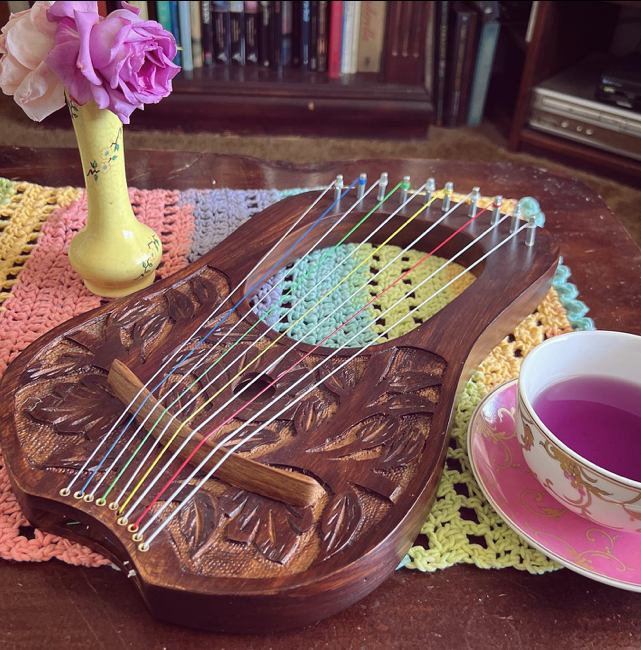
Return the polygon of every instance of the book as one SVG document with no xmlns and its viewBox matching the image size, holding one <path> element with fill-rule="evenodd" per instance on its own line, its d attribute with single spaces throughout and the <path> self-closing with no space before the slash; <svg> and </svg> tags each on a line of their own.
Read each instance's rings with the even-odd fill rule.
<svg viewBox="0 0 641 650">
<path fill-rule="evenodd" d="M 245 7 L 245 64 L 250 66 L 258 64 L 258 1 L 247 1 L 244 3 Z"/>
<path fill-rule="evenodd" d="M 318 57 L 317 53 L 318 33 L 318 18 L 319 4 L 318 0 L 312 0 L 311 4 L 310 19 L 310 62 L 309 66 L 310 70 L 315 71 L 318 69 Z"/>
<path fill-rule="evenodd" d="M 171 22 L 170 1 L 157 1 L 156 4 L 157 16 L 157 20 L 165 30 L 171 32 L 172 30 Z"/>
<path fill-rule="evenodd" d="M 192 50 L 193 68 L 199 68 L 203 66 L 203 53 L 202 30 L 201 9 L 200 2 L 190 2 L 190 18 L 191 36 Z"/>
<path fill-rule="evenodd" d="M 175 39 L 177 47 L 179 48 L 177 53 L 173 60 L 176 65 L 182 65 L 182 52 L 181 50 L 182 46 L 180 36 L 179 27 L 178 6 L 178 2 L 174 0 L 169 2 L 169 6 L 171 19 L 171 32 Z"/>
<path fill-rule="evenodd" d="M 425 88 L 429 97 L 434 101 L 435 95 L 435 75 L 436 36 L 435 32 L 436 28 L 436 11 L 429 11 L 426 39 L 425 68 Z"/>
<path fill-rule="evenodd" d="M 386 10 L 386 2 L 364 1 L 361 4 L 357 65 L 357 72 L 380 72 L 385 32 Z"/>
<path fill-rule="evenodd" d="M 30 9 L 30 3 L 27 1 L 21 1 L 11 0 L 8 2 L 10 14 L 13 14 Z"/>
<path fill-rule="evenodd" d="M 217 64 L 225 65 L 230 63 L 231 55 L 230 26 L 230 21 L 229 2 L 222 0 L 213 0 L 213 7 L 214 41 L 214 59 Z"/>
<path fill-rule="evenodd" d="M 208 0 L 206 1 L 201 1 L 202 35 L 203 62 L 206 67 L 210 67 L 213 65 L 214 57 L 214 31 L 211 7 L 211 2 Z"/>
<path fill-rule="evenodd" d="M 300 4 L 301 11 L 300 30 L 300 41 L 301 45 L 300 64 L 302 69 L 306 70 L 310 70 L 310 55 L 311 33 L 311 1 L 302 1 Z"/>
<path fill-rule="evenodd" d="M 353 25 L 351 37 L 350 65 L 349 70 L 349 74 L 353 74 L 357 73 L 358 59 L 359 31 L 360 23 L 360 15 L 362 2 L 360 0 L 354 3 L 353 21 Z"/>
<path fill-rule="evenodd" d="M 107 4 L 106 0 L 100 0 L 97 2 L 98 10 L 98 14 L 102 17 L 106 17 L 107 15 Z"/>
<path fill-rule="evenodd" d="M 272 6 L 272 2 L 261 0 L 260 4 L 259 39 L 258 37 L 259 49 L 259 64 L 264 67 L 269 67 L 270 63 L 272 46 L 271 42 L 272 34 L 271 22 Z"/>
<path fill-rule="evenodd" d="M 456 125 L 467 124 L 467 120 L 469 111 L 469 100 L 472 82 L 472 75 L 478 49 L 477 29 L 478 23 L 478 16 L 476 11 L 471 11 L 471 18 L 469 28 L 468 40 L 465 53 L 465 61 L 463 66 L 459 118 Z"/>
<path fill-rule="evenodd" d="M 133 0 L 128 3 L 137 7 L 140 11 L 139 15 L 141 19 L 146 21 L 149 20 L 148 3 L 146 0 L 138 1 L 133 1 Z"/>
<path fill-rule="evenodd" d="M 191 29 L 190 2 L 183 0 L 178 2 L 178 13 L 180 40 L 182 48 L 182 70 L 189 71 L 193 70 L 193 63 L 191 43 Z"/>
<path fill-rule="evenodd" d="M 281 35 L 282 41 L 282 67 L 290 67 L 292 62 L 292 43 L 293 21 L 293 4 L 292 0 L 284 0 L 281 2 L 282 20 L 282 31 Z"/>
<path fill-rule="evenodd" d="M 435 80 L 436 84 L 435 93 L 435 124 L 440 127 L 443 123 L 445 108 L 445 98 L 447 63 L 448 26 L 449 18 L 449 2 L 445 0 L 436 3 L 436 7 L 437 17 L 435 22 L 436 26 L 435 39 L 437 48 Z"/>
<path fill-rule="evenodd" d="M 303 2 L 295 1 L 292 4 L 293 8 L 292 21 L 293 26 L 292 31 L 292 57 L 291 66 L 295 68 L 300 67 L 301 61 L 301 34 L 302 6 Z"/>
<path fill-rule="evenodd" d="M 479 34 L 478 41 L 478 52 L 475 62 L 470 95 L 467 126 L 478 126 L 482 121 L 499 34 L 499 2 L 472 2 L 472 6 L 478 11 L 479 24 L 477 30 Z"/>
<path fill-rule="evenodd" d="M 352 44 L 355 27 L 355 22 L 356 2 L 351 0 L 346 0 L 343 4 L 343 16 L 341 56 L 341 74 L 350 74 L 352 67 Z"/>
<path fill-rule="evenodd" d="M 147 3 L 149 20 L 154 20 L 152 21 L 158 22 L 157 11 L 157 2 L 152 1 Z M 100 1 L 99 3 L 99 8 L 100 6 Z"/>
<path fill-rule="evenodd" d="M 384 73 L 386 82 L 393 83 L 415 85 L 423 85 L 425 47 L 428 16 L 432 3 L 426 2 L 395 1 L 389 3 L 389 18 L 387 22 L 384 55 Z"/>
<path fill-rule="evenodd" d="M 316 42 L 317 64 L 317 68 L 319 72 L 327 72 L 328 51 L 329 21 L 329 2 L 326 0 L 319 0 L 318 5 L 318 32 Z"/>
<path fill-rule="evenodd" d="M 270 42 L 271 46 L 270 55 L 270 66 L 278 72 L 281 72 L 283 67 L 282 58 L 282 33 L 283 25 L 282 6 L 283 4 L 281 0 L 274 0 L 272 3 L 271 26 L 271 35 Z"/>
<path fill-rule="evenodd" d="M 230 21 L 230 42 L 231 64 L 245 66 L 245 35 L 244 12 L 244 2 L 241 0 L 229 1 Z"/>
<path fill-rule="evenodd" d="M 333 0 L 330 4 L 330 19 L 329 32 L 328 55 L 328 74 L 330 78 L 339 78 L 341 71 L 342 37 L 343 21 L 343 1 Z"/>
<path fill-rule="evenodd" d="M 462 88 L 466 49 L 468 43 L 471 18 L 471 11 L 465 8 L 462 2 L 453 2 L 451 20 L 452 18 L 451 43 L 449 49 L 449 55 L 447 63 L 448 77 L 448 85 L 446 93 L 446 101 L 444 122 L 446 126 L 453 127 L 457 126 L 459 121 L 460 103 Z"/>
</svg>

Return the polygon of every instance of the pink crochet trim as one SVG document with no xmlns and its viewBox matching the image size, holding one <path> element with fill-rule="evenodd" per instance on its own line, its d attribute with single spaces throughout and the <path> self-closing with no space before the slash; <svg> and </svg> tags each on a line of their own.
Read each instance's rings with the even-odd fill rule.
<svg viewBox="0 0 641 650">
<path fill-rule="evenodd" d="M 68 207 L 55 210 L 43 226 L 38 244 L 29 257 L 12 292 L 12 297 L 7 299 L 0 314 L 0 375 L 4 372 L 9 362 L 32 342 L 52 328 L 65 321 L 100 305 L 100 299 L 89 292 L 68 262 L 67 251 L 72 238 L 85 225 L 87 209 L 86 197 L 83 192 L 82 197 Z M 56 558 L 75 565 L 96 566 L 109 563 L 104 557 L 79 544 L 36 530 L 34 539 L 30 540 L 20 534 L 19 527 L 28 525 L 12 491 L 0 452 L 0 558 L 21 561 L 45 561 Z M 144 191 L 130 188 L 130 198 L 136 217 L 160 234 L 163 246 L 163 262 L 159 272 L 160 277 L 165 277 L 186 266 L 194 224 L 193 205 L 179 205 L 180 193 L 162 190 Z"/>
</svg>

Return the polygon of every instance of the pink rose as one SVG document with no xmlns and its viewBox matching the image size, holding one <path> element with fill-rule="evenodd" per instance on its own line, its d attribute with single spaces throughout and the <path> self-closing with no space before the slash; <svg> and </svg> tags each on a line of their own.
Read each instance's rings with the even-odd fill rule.
<svg viewBox="0 0 641 650">
<path fill-rule="evenodd" d="M 48 11 L 48 20 L 58 23 L 54 47 L 45 60 L 57 74 L 75 102 L 80 106 L 93 99 L 100 108 L 107 108 L 116 114 L 123 123 L 129 123 L 129 115 L 137 108 L 143 108 L 144 104 L 157 103 L 171 92 L 173 78 L 181 68 L 172 62 L 177 50 L 174 37 L 155 21 L 144 21 L 139 16 L 139 9 L 123 2 L 123 9 L 116 10 L 103 19 L 98 15 L 96 2 L 79 2 L 57 1 Z"/>
<path fill-rule="evenodd" d="M 44 61 L 53 46 L 56 27 L 47 20 L 46 12 L 52 3 L 39 1 L 30 9 L 12 15 L 0 32 L 0 88 L 8 95 L 12 95 L 15 101 L 32 120 L 40 121 L 65 104 L 63 86 L 57 76 Z"/>
</svg>

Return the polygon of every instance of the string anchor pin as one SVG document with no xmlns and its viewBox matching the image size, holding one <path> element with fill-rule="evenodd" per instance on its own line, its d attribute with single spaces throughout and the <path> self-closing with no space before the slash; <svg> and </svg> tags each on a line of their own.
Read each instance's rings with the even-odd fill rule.
<svg viewBox="0 0 641 650">
<path fill-rule="evenodd" d="M 500 219 L 501 211 L 501 207 L 503 199 L 502 195 L 497 195 L 494 200 L 492 216 L 491 221 L 491 225 L 496 225 Z"/>
<path fill-rule="evenodd" d="M 381 201 L 384 200 L 386 194 L 386 190 L 388 183 L 388 172 L 383 172 L 380 177 L 377 196 L 377 201 Z"/>
<path fill-rule="evenodd" d="M 478 204 L 480 197 L 480 189 L 478 186 L 473 188 L 472 193 L 470 199 L 468 214 L 469 217 L 475 217 L 477 212 Z"/>
<path fill-rule="evenodd" d="M 334 201 L 340 201 L 341 196 L 343 189 L 344 184 L 343 181 L 343 175 L 339 174 L 336 178 L 334 188 Z"/>
<path fill-rule="evenodd" d="M 143 542 L 138 545 L 138 550 L 141 552 L 148 552 L 150 547 L 149 548 L 149 543 L 145 542 Z"/>
<path fill-rule="evenodd" d="M 82 500 L 83 498 L 83 492 L 79 490 L 74 493 L 74 498 L 78 500 Z"/>
<path fill-rule="evenodd" d="M 59 494 L 60 496 L 65 497 L 69 496 L 71 493 L 68 487 L 67 487 L 60 489 Z"/>
<path fill-rule="evenodd" d="M 87 503 L 90 503 L 94 501 L 94 495 L 92 494 L 85 494 L 83 497 L 83 501 Z"/>
<path fill-rule="evenodd" d="M 106 506 L 106 500 L 102 497 L 96 500 L 96 505 L 100 507 L 102 507 Z"/>
<path fill-rule="evenodd" d="M 528 247 L 532 247 L 534 245 L 536 233 L 536 217 L 531 215 L 528 219 L 528 224 L 526 230 L 526 242 L 525 242 Z"/>
<path fill-rule="evenodd" d="M 139 526 L 134 523 L 128 525 L 127 530 L 132 533 L 137 533 L 139 529 Z"/>
<path fill-rule="evenodd" d="M 404 176 L 401 184 L 401 188 L 400 197 L 399 201 L 401 205 L 407 201 L 409 188 L 410 188 L 410 176 Z"/>
<path fill-rule="evenodd" d="M 435 179 L 431 177 L 427 179 L 426 185 L 425 196 L 424 204 L 428 206 L 425 212 L 427 215 L 430 210 L 430 203 L 432 200 L 434 191 L 436 190 L 436 186 Z"/>
<path fill-rule="evenodd" d="M 446 212 L 450 209 L 451 201 L 452 196 L 454 187 L 452 182 L 446 182 L 444 189 L 444 193 L 442 201 L 442 207 L 441 205 L 442 212 Z"/>
<path fill-rule="evenodd" d="M 519 202 L 517 201 L 512 213 L 511 223 L 510 228 L 510 233 L 515 233 L 518 228 L 521 215 L 521 207 Z"/>
<path fill-rule="evenodd" d="M 143 540 L 143 536 L 141 533 L 137 532 L 136 533 L 132 535 L 132 540 L 137 543 L 142 542 Z"/>
<path fill-rule="evenodd" d="M 117 511 L 119 507 L 119 504 L 116 502 L 111 502 L 108 507 L 109 507 L 109 509 L 113 511 Z"/>
<path fill-rule="evenodd" d="M 124 527 L 125 526 L 127 525 L 128 521 L 128 519 L 123 516 L 122 516 L 117 519 L 117 524 Z"/>
<path fill-rule="evenodd" d="M 367 173 L 362 173 L 359 177 L 357 188 L 357 198 L 360 202 L 363 199 L 367 182 Z"/>
</svg>

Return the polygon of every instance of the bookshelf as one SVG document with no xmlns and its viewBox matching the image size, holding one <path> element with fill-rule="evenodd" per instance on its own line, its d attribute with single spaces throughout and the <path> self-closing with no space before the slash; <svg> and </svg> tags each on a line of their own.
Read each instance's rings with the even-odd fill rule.
<svg viewBox="0 0 641 650">
<path fill-rule="evenodd" d="M 523 51 L 523 63 L 519 71 L 520 77 L 512 80 L 514 85 L 518 85 L 518 91 L 513 108 L 510 112 L 508 149 L 515 151 L 523 150 L 540 155 L 556 158 L 574 166 L 601 174 L 615 177 L 619 180 L 636 185 L 641 177 L 641 162 L 566 139 L 534 130 L 527 125 L 527 121 L 533 89 L 538 84 L 583 59 L 593 52 L 608 52 L 613 37 L 616 23 L 622 6 L 634 7 L 641 10 L 641 2 L 597 2 L 541 1 L 538 7 L 531 41 Z M 523 48 L 516 34 L 512 33 L 510 37 L 519 49 Z"/>
<path fill-rule="evenodd" d="M 173 93 L 159 104 L 146 107 L 144 114 L 132 116 L 132 128 L 177 128 L 187 131 L 231 132 L 243 135 L 304 135 L 386 139 L 425 138 L 433 113 L 432 103 L 423 86 L 386 83 L 380 73 L 359 73 L 332 79 L 325 73 L 317 73 L 285 68 L 282 73 L 258 67 L 215 66 L 181 73 L 175 78 Z"/>
</svg>

